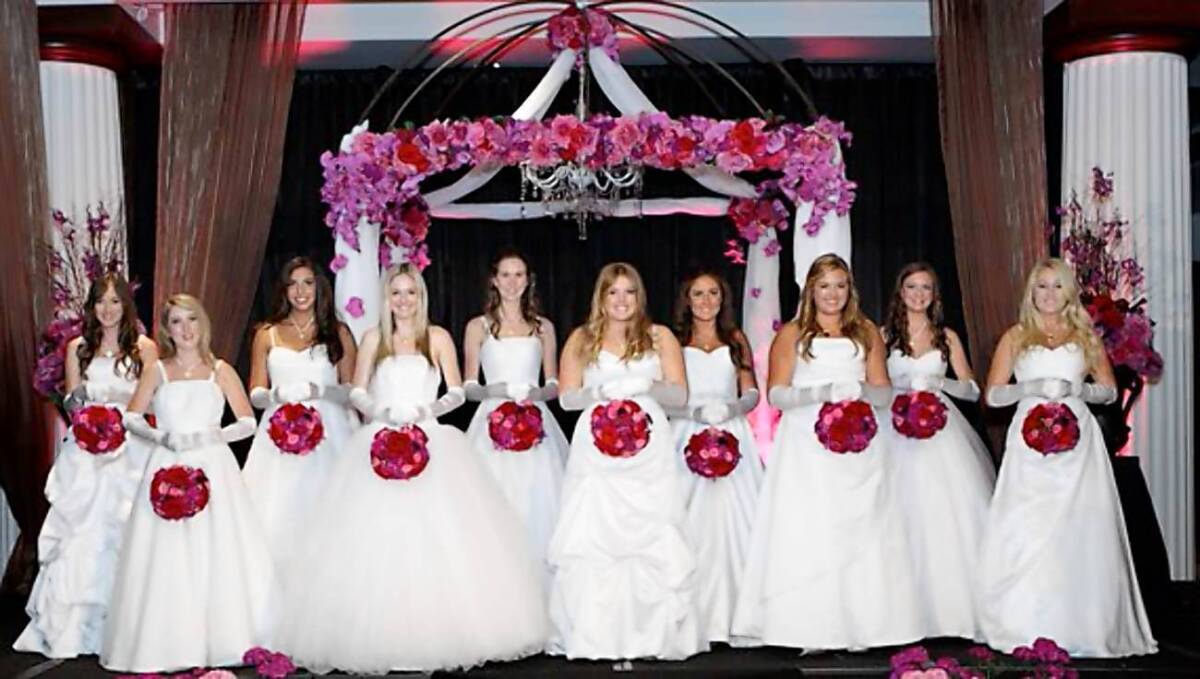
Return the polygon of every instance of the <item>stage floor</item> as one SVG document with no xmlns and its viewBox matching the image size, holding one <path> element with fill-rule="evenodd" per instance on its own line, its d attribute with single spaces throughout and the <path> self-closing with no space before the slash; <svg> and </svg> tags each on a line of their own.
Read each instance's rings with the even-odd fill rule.
<svg viewBox="0 0 1200 679">
<path fill-rule="evenodd" d="M 605 675 L 616 677 L 792 677 L 886 677 L 889 672 L 889 658 L 898 648 L 877 649 L 858 653 L 826 653 L 803 655 L 790 648 L 733 649 L 723 647 L 682 662 L 633 662 L 631 671 L 615 671 L 613 663 L 575 661 L 539 656 L 517 662 L 488 665 L 469 672 L 465 676 L 498 679 L 525 677 L 584 677 Z M 1200 677 L 1200 583 L 1174 583 L 1173 598 L 1176 607 L 1164 630 L 1159 633 L 1160 653 L 1150 657 L 1109 661 L 1077 661 L 1074 666 L 1086 677 L 1137 675 L 1144 677 Z M 0 601 L 0 679 L 58 679 L 113 676 L 99 667 L 94 657 L 65 661 L 48 660 L 38 655 L 11 651 L 11 644 L 26 622 L 21 603 L 10 599 Z M 934 658 L 952 654 L 962 660 L 971 643 L 953 639 L 935 639 L 923 643 Z M 1023 676 L 1018 664 L 1002 665 L 992 677 Z M 249 678 L 255 676 L 252 669 L 242 668 L 234 670 L 239 677 Z M 311 676 L 302 671 L 295 676 Z"/>
</svg>

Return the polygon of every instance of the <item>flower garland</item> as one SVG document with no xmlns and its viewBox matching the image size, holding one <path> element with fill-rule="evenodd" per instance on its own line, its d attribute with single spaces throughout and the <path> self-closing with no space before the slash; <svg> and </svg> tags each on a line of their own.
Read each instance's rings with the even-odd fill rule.
<svg viewBox="0 0 1200 679">
<path fill-rule="evenodd" d="M 1067 679 L 1076 679 L 1079 672 L 1072 667 L 1070 654 L 1050 639 L 1039 637 L 1029 646 L 1019 646 L 1011 654 L 1012 659 L 1026 666 L 1022 668 L 999 666 L 1000 656 L 985 646 L 975 645 L 965 652 L 970 664 L 965 665 L 952 656 L 943 656 L 934 661 L 925 647 L 918 645 L 906 648 L 890 656 L 890 679 L 983 679 L 1016 669 L 1033 670 L 1020 675 L 1028 677 Z"/>
<path fill-rule="evenodd" d="M 1080 288 L 1080 295 L 1104 344 L 1108 356 L 1115 369 L 1126 368 L 1145 380 L 1157 380 L 1163 372 L 1163 358 L 1153 347 L 1153 322 L 1145 308 L 1147 300 L 1142 293 L 1144 282 L 1144 270 L 1134 257 L 1121 257 L 1117 254 L 1125 239 L 1124 229 L 1129 223 L 1111 203 L 1114 186 L 1112 174 L 1093 167 L 1088 206 L 1082 205 L 1073 190 L 1070 202 L 1058 208 L 1064 233 L 1062 249 L 1065 260 L 1075 269 Z"/>
<path fill-rule="evenodd" d="M 553 57 L 567 49 L 577 51 L 576 68 L 580 67 L 586 58 L 584 53 L 588 47 L 601 48 L 614 62 L 619 60 L 618 44 L 616 31 L 608 12 L 596 9 L 586 9 L 582 12 L 573 7 L 556 14 L 547 23 L 547 38 Z"/>
<path fill-rule="evenodd" d="M 268 434 L 279 450 L 285 453 L 296 455 L 306 455 L 315 449 L 326 436 L 320 414 L 315 408 L 298 403 L 285 403 L 276 409 L 269 420 Z"/>
<path fill-rule="evenodd" d="M 545 435 L 542 411 L 534 404 L 529 402 L 519 403 L 512 401 L 505 401 L 490 412 L 487 418 L 489 436 L 495 448 L 500 451 L 520 452 L 528 450 L 542 441 Z"/>
<path fill-rule="evenodd" d="M 430 223 L 428 207 L 420 195 L 422 181 L 436 174 L 475 165 L 512 166 L 526 163 L 543 168 L 570 161 L 593 169 L 632 165 L 668 171 L 713 166 L 730 173 L 768 171 L 780 176 L 758 183 L 759 198 L 731 200 L 729 214 L 740 236 L 755 244 L 767 228 L 786 229 L 788 222 L 784 197 L 794 205 L 811 202 L 813 210 L 802 228 L 810 235 L 817 233 L 828 213 L 847 214 L 855 198 L 856 183 L 847 180 L 838 142 L 850 143 L 851 137 L 843 125 L 823 117 L 810 126 L 757 118 L 734 121 L 695 116 L 673 118 L 659 111 L 632 116 L 593 115 L 585 120 L 562 114 L 544 121 L 491 118 L 434 121 L 419 128 L 406 128 L 384 133 L 363 132 L 355 136 L 343 152 L 322 154 L 324 183 L 320 196 L 329 208 L 324 221 L 347 246 L 360 250 L 358 225 L 361 220 L 379 224 L 384 242 L 404 248 L 409 261 L 422 268 L 429 263 L 426 239 Z M 773 240 L 763 249 L 770 256 L 780 251 L 779 241 Z"/>
<path fill-rule="evenodd" d="M 1031 408 L 1022 424 L 1022 434 L 1025 444 L 1044 455 L 1066 452 L 1074 449 L 1080 439 L 1080 430 L 1077 417 L 1068 405 L 1057 402 L 1046 402 Z"/>
<path fill-rule="evenodd" d="M 92 405 L 77 410 L 71 414 L 71 430 L 77 442 L 82 449 L 94 455 L 101 455 L 111 453 L 119 449 L 126 442 L 126 431 L 123 424 L 121 411 L 115 407 Z"/>
</svg>

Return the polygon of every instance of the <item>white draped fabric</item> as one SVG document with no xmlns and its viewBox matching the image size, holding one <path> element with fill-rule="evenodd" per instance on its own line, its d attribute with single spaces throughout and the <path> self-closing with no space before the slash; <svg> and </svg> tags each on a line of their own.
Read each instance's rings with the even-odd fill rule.
<svg viewBox="0 0 1200 679">
<path fill-rule="evenodd" d="M 1130 450 L 1140 458 L 1168 550 L 1173 579 L 1195 578 L 1193 445 L 1194 441 L 1193 314 L 1188 144 L 1187 63 L 1179 55 L 1147 52 L 1129 52 L 1084 58 L 1065 65 L 1062 183 L 1065 202 L 1073 189 L 1081 191 L 1090 185 L 1093 165 L 1114 173 L 1114 203 L 1129 222 L 1133 253 L 1145 268 L 1149 314 L 1156 321 L 1154 345 L 1163 355 L 1166 368 L 1160 383 L 1148 386 L 1132 413 Z"/>
</svg>

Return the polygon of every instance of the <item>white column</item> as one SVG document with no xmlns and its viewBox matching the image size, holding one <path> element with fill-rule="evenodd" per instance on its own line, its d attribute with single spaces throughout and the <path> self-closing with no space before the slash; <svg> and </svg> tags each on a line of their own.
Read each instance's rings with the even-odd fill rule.
<svg viewBox="0 0 1200 679">
<path fill-rule="evenodd" d="M 125 235 L 123 165 L 118 93 L 115 73 L 109 69 L 89 64 L 57 61 L 42 61 L 40 67 L 49 200 L 51 208 L 61 210 L 79 225 L 86 219 L 85 210 L 102 202 L 110 215 L 113 232 L 123 243 Z"/>
<path fill-rule="evenodd" d="M 1191 282 L 1190 171 L 1188 156 L 1187 64 L 1180 55 L 1155 52 L 1126 52 L 1087 57 L 1065 65 L 1062 186 L 1065 201 L 1073 187 L 1082 192 L 1090 185 L 1090 169 L 1097 165 L 1114 174 L 1113 203 L 1129 221 L 1134 253 L 1145 269 L 1149 313 L 1156 323 L 1154 344 L 1165 360 L 1164 378 L 1157 385 L 1148 385 L 1132 414 L 1130 451 L 1139 457 L 1163 532 L 1174 579 L 1195 579 L 1193 456 L 1193 294 Z"/>
</svg>

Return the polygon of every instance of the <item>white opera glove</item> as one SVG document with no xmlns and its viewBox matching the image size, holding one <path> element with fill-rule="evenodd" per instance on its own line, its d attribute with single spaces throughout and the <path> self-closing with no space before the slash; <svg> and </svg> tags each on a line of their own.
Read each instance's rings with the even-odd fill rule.
<svg viewBox="0 0 1200 679">
<path fill-rule="evenodd" d="M 980 392 L 978 387 L 973 380 L 957 380 L 938 375 L 917 375 L 911 378 L 911 390 L 916 391 L 941 392 L 959 399 L 970 401 L 978 400 Z"/>
<path fill-rule="evenodd" d="M 501 398 L 506 396 L 506 387 L 505 383 L 490 383 L 486 385 L 482 385 L 476 380 L 468 380 L 463 385 L 465 395 L 468 400 L 476 402 L 482 401 L 488 398 Z"/>
<path fill-rule="evenodd" d="M 202 446 L 221 445 L 247 438 L 254 435 L 257 423 L 253 416 L 243 416 L 238 418 L 232 423 L 220 429 L 213 429 L 181 435 L 178 442 L 179 448 L 171 448 L 175 450 L 183 450 Z"/>
<path fill-rule="evenodd" d="M 835 382 L 830 386 L 829 401 L 834 402 L 857 400 L 863 395 L 863 383 L 856 381 L 846 381 L 844 382 Z"/>
<path fill-rule="evenodd" d="M 69 413 L 86 406 L 88 403 L 88 395 L 86 383 L 78 385 L 78 387 L 66 395 L 63 402 L 63 407 Z"/>
<path fill-rule="evenodd" d="M 541 387 L 534 386 L 524 400 L 542 402 L 548 401 L 557 397 L 559 392 L 559 388 L 557 379 L 551 378 Z"/>
<path fill-rule="evenodd" d="M 143 413 L 128 411 L 124 414 L 122 422 L 126 430 L 139 437 L 159 445 L 163 445 L 167 435 L 165 431 L 157 429 L 151 426 Z"/>
<path fill-rule="evenodd" d="M 362 415 L 368 419 L 375 419 L 377 414 L 375 402 L 372 396 L 363 387 L 355 387 L 349 391 L 348 399 L 350 404 L 354 406 Z"/>
<path fill-rule="evenodd" d="M 383 409 L 381 414 L 382 418 L 394 426 L 401 427 L 413 424 L 421 418 L 421 413 L 416 405 L 398 405 Z"/>
<path fill-rule="evenodd" d="M 560 406 L 565 410 L 573 411 L 586 409 L 584 408 L 603 399 L 599 388 L 594 385 L 590 385 L 560 394 L 559 399 Z"/>
<path fill-rule="evenodd" d="M 465 395 L 463 387 L 450 387 L 444 395 L 431 403 L 413 406 L 401 406 L 387 409 L 387 417 L 389 421 L 400 426 L 438 417 L 452 411 L 465 403 Z"/>
<path fill-rule="evenodd" d="M 1054 378 L 1041 378 L 1021 381 L 1014 384 L 996 385 L 990 386 L 987 393 L 987 403 L 994 407 L 1002 407 L 1012 405 L 1027 397 L 1041 397 L 1053 400 L 1062 398 L 1070 393 L 1071 383 L 1065 380 Z"/>
<path fill-rule="evenodd" d="M 296 403 L 315 398 L 319 390 L 317 386 L 311 382 L 292 382 L 277 385 L 272 389 L 276 402 L 282 403 Z"/>
<path fill-rule="evenodd" d="M 106 386 L 98 383 L 84 382 L 81 386 L 83 387 L 86 399 L 90 403 L 103 403 L 109 400 L 111 390 Z"/>
<path fill-rule="evenodd" d="M 343 405 L 348 402 L 348 396 L 351 386 L 339 383 L 330 385 L 320 384 L 313 384 L 315 391 L 314 398 L 322 399 L 334 404 Z"/>
<path fill-rule="evenodd" d="M 510 383 L 506 385 L 505 396 L 509 399 L 515 401 L 526 401 L 533 389 L 533 385 L 526 383 Z"/>
<path fill-rule="evenodd" d="M 709 425 L 714 425 L 728 420 L 731 414 L 731 410 L 728 404 L 724 402 L 712 402 L 694 409 L 694 420 Z"/>
<path fill-rule="evenodd" d="M 252 415 L 246 415 L 238 418 L 232 423 L 223 427 L 220 431 L 221 439 L 223 443 L 228 443 L 248 438 L 254 435 L 258 424 Z"/>
<path fill-rule="evenodd" d="M 820 384 L 807 386 L 785 386 L 779 385 L 771 388 L 768 393 L 768 400 L 769 404 L 782 410 L 786 410 L 808 405 L 814 405 L 830 401 L 831 384 Z"/>
<path fill-rule="evenodd" d="M 605 399 L 609 400 L 630 398 L 646 394 L 650 391 L 654 383 L 650 378 L 635 376 L 630 376 L 611 380 L 600 385 L 599 393 Z"/>
<path fill-rule="evenodd" d="M 253 407 L 260 410 L 265 410 L 275 403 L 269 388 L 259 386 L 252 388 L 249 394 L 249 399 Z"/>
<path fill-rule="evenodd" d="M 1096 383 L 1071 382 L 1070 395 L 1078 397 L 1086 403 L 1090 403 L 1104 405 L 1110 404 L 1116 401 L 1118 394 L 1116 388 L 1112 386 L 1103 385 Z"/>
<path fill-rule="evenodd" d="M 652 382 L 647 395 L 665 408 L 681 407 L 687 404 L 688 394 L 686 386 L 663 380 L 657 380 Z"/>
</svg>

